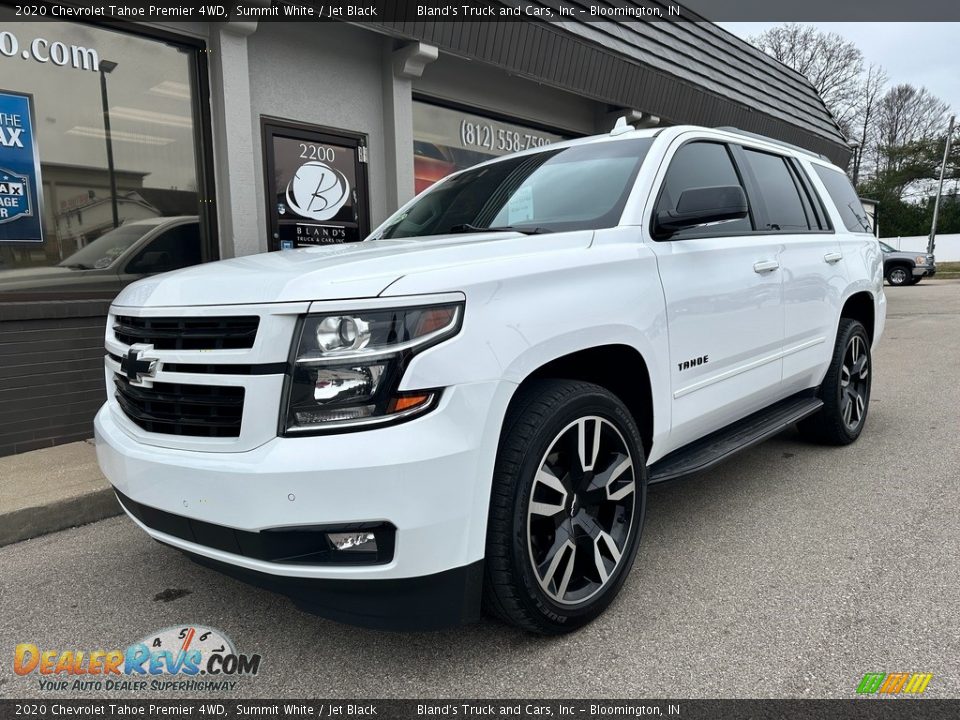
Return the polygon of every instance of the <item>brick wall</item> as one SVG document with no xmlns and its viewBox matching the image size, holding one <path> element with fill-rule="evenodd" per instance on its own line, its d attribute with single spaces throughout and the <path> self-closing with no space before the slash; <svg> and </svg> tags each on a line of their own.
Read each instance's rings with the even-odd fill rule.
<svg viewBox="0 0 960 720">
<path fill-rule="evenodd" d="M 0 456 L 17 453 L 91 437 L 93 433 L 92 418 L 105 399 L 103 367 L 103 337 L 109 302 L 100 300 L 79 300 L 75 301 L 42 301 L 27 303 L 0 303 Z"/>
</svg>

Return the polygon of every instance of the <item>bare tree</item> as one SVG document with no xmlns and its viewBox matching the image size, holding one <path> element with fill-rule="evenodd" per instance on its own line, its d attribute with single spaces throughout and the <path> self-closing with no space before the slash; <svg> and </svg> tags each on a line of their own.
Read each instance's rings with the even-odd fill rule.
<svg viewBox="0 0 960 720">
<path fill-rule="evenodd" d="M 884 194 L 902 200 L 911 197 L 918 197 L 929 193 L 930 179 L 936 175 L 949 105 L 923 87 L 919 88 L 909 84 L 900 84 L 889 89 L 878 102 L 872 153 L 874 158 L 873 183 Z"/>
<path fill-rule="evenodd" d="M 856 137 L 857 143 L 853 150 L 850 168 L 851 177 L 854 187 L 858 185 L 865 158 L 870 158 L 869 147 L 876 134 L 878 106 L 887 82 L 887 73 L 882 67 L 875 63 L 871 63 L 860 85 L 859 95 L 854 120 L 854 124 L 858 132 Z"/>
<path fill-rule="evenodd" d="M 811 26 L 789 23 L 766 31 L 748 39 L 752 44 L 805 76 L 817 91 L 841 128 L 848 134 L 860 101 L 860 84 L 864 63 L 862 52 L 851 42 L 834 33 L 823 32 Z"/>
<path fill-rule="evenodd" d="M 877 150 L 879 154 L 878 160 L 883 170 L 891 169 L 889 163 L 892 159 L 887 152 L 888 149 L 902 147 L 934 137 L 945 125 L 944 118 L 949 108 L 948 104 L 928 91 L 925 87 L 917 88 L 910 84 L 899 84 L 889 89 L 879 102 L 877 120 Z"/>
</svg>

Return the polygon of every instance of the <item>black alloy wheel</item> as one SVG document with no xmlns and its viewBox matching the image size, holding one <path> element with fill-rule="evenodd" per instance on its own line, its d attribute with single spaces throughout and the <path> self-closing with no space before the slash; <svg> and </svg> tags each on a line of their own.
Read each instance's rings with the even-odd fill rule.
<svg viewBox="0 0 960 720">
<path fill-rule="evenodd" d="M 840 405 L 841 415 L 848 430 L 852 432 L 858 431 L 865 418 L 870 389 L 870 357 L 865 338 L 855 333 L 851 338 L 845 351 L 840 376 Z"/>
<path fill-rule="evenodd" d="M 543 457 L 535 478 L 527 513 L 527 542 L 530 560 L 542 590 L 553 600 L 561 604 L 576 604 L 594 597 L 610 579 L 619 564 L 633 525 L 636 484 L 634 461 L 625 440 L 613 424 L 600 416 L 584 416 L 569 424 L 558 433 Z"/>
<path fill-rule="evenodd" d="M 870 338 L 863 324 L 850 318 L 840 318 L 838 335 L 831 362 L 818 393 L 824 404 L 818 412 L 798 423 L 798 428 L 804 437 L 815 442 L 832 445 L 844 445 L 854 442 L 863 430 L 869 407 L 872 379 L 872 362 Z"/>
<path fill-rule="evenodd" d="M 643 524 L 647 479 L 647 471 L 642 440 L 634 419 L 621 400 L 602 387 L 581 381 L 546 379 L 523 385 L 514 399 L 503 426 L 493 480 L 485 562 L 484 609 L 513 625 L 542 634 L 560 634 L 576 629 L 598 616 L 615 599 L 635 559 Z"/>
</svg>

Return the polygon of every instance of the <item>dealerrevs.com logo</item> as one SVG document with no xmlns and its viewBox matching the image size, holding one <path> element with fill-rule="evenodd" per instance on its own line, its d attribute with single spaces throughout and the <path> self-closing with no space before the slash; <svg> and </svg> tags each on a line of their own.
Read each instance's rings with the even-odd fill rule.
<svg viewBox="0 0 960 720">
<path fill-rule="evenodd" d="M 879 694 L 892 695 L 897 694 L 916 695 L 924 693 L 933 676 L 931 673 L 908 673 L 904 672 L 888 673 L 866 673 L 861 680 L 855 691 L 859 694 Z"/>
<path fill-rule="evenodd" d="M 262 655 L 238 653 L 232 641 L 221 631 L 200 626 L 181 626 L 167 628 L 147 636 L 123 650 L 71 650 L 43 649 L 32 643 L 19 643 L 14 650 L 14 672 L 21 676 L 38 676 L 39 689 L 43 691 L 102 691 L 115 692 L 138 691 L 227 691 L 235 689 L 239 678 L 258 675 Z"/>
</svg>

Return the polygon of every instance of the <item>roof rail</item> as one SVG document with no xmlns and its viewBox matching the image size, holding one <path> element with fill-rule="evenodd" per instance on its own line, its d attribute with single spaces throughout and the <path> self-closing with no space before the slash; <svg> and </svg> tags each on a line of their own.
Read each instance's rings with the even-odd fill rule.
<svg viewBox="0 0 960 720">
<path fill-rule="evenodd" d="M 739 129 L 733 126 L 719 126 L 714 129 L 740 135 L 767 142 L 812 156 L 832 163 L 826 155 L 812 151 L 803 147 L 755 133 Z"/>
</svg>

